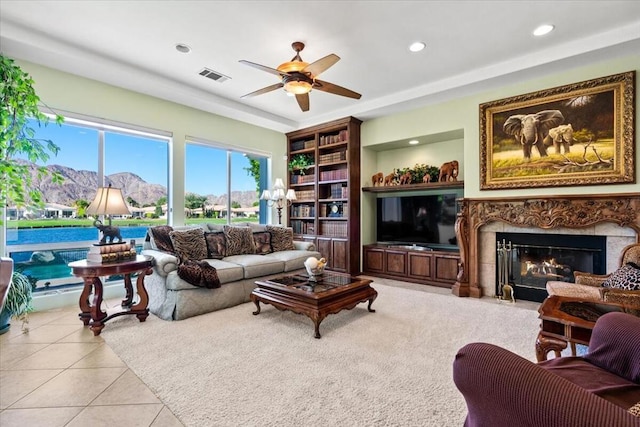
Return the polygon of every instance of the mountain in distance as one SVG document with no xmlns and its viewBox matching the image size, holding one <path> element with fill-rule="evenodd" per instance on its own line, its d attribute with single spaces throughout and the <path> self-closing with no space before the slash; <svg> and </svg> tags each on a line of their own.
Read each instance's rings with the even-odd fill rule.
<svg viewBox="0 0 640 427">
<path fill-rule="evenodd" d="M 59 165 L 50 165 L 46 168 L 51 172 L 58 172 L 65 179 L 61 185 L 52 182 L 51 176 L 39 177 L 35 165 L 31 165 L 31 173 L 33 185 L 39 188 L 46 202 L 55 203 L 71 206 L 78 200 L 82 199 L 91 202 L 95 196 L 98 186 L 98 179 L 97 172 L 75 169 Z M 110 184 L 114 187 L 122 189 L 125 198 L 130 197 L 140 205 L 155 205 L 160 198 L 167 197 L 167 189 L 164 185 L 147 183 L 138 175 L 127 172 L 121 172 L 106 176 L 106 185 Z M 242 207 L 250 207 L 257 199 L 256 191 L 232 191 L 232 201 L 238 201 Z M 210 204 L 226 205 L 226 194 L 221 196 L 211 195 L 205 195 Z"/>
</svg>

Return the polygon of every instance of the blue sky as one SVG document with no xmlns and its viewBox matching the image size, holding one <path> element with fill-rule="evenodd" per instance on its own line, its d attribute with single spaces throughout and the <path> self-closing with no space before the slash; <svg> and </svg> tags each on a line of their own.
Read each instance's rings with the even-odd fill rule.
<svg viewBox="0 0 640 427">
<path fill-rule="evenodd" d="M 165 142 L 143 137 L 106 132 L 105 137 L 105 173 L 108 175 L 120 172 L 133 172 L 147 182 L 166 186 L 168 170 L 167 162 L 168 146 Z M 47 165 L 60 165 L 79 170 L 97 171 L 98 145 L 98 130 L 64 124 L 60 126 L 50 124 L 43 128 L 34 127 L 39 138 L 50 139 L 61 148 L 59 153 L 48 160 Z M 221 150 L 214 150 L 200 145 L 188 145 L 186 160 L 186 191 L 204 195 L 208 194 L 221 195 L 226 193 L 226 153 Z M 248 159 L 239 153 L 234 153 L 232 159 L 232 176 L 233 190 L 255 190 L 255 182 L 243 168 L 250 166 Z"/>
</svg>

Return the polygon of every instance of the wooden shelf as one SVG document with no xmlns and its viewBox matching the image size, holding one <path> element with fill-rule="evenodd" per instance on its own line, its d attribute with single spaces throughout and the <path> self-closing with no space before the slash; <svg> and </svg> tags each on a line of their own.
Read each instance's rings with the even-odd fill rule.
<svg viewBox="0 0 640 427">
<path fill-rule="evenodd" d="M 368 187 L 362 187 L 363 192 L 381 193 L 394 192 L 403 192 L 419 190 L 439 189 L 443 189 L 447 188 L 456 189 L 464 188 L 464 181 L 454 181 L 452 182 L 445 182 L 425 183 L 390 186 Z"/>
<path fill-rule="evenodd" d="M 328 260 L 327 269 L 356 275 L 360 273 L 360 258 L 361 252 L 359 227 L 360 201 L 361 197 L 360 184 L 360 120 L 352 117 L 346 118 L 287 133 L 288 157 L 302 152 L 313 156 L 315 162 L 314 181 L 289 185 L 297 191 L 304 191 L 304 201 L 294 201 L 289 209 L 288 224 L 294 230 L 294 235 L 306 241 L 315 243 L 317 250 Z M 348 208 L 341 217 L 318 216 L 328 214 L 328 205 L 335 202 L 343 205 L 348 204 Z M 316 213 L 314 217 L 292 216 L 293 212 L 307 214 L 305 210 L 295 210 L 302 205 L 306 205 Z M 288 170 L 288 182 L 298 180 L 291 175 L 299 175 L 299 170 Z M 293 150 L 310 141 L 315 141 L 314 147 Z M 331 195 L 343 196 L 338 198 L 330 198 Z M 328 178 L 340 178 L 327 180 L 320 178 Z M 308 193 L 313 189 L 313 195 Z M 327 144 L 320 143 L 333 141 Z"/>
</svg>

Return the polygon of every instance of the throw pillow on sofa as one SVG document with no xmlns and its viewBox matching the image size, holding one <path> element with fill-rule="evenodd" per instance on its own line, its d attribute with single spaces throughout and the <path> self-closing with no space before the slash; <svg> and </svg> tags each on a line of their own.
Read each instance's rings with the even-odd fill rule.
<svg viewBox="0 0 640 427">
<path fill-rule="evenodd" d="M 629 262 L 618 269 L 609 276 L 602 285 L 603 287 L 630 290 L 640 290 L 640 267 L 633 262 Z"/>
<path fill-rule="evenodd" d="M 204 236 L 204 230 L 201 228 L 193 228 L 191 229 L 178 231 L 174 230 L 169 233 L 175 252 L 181 262 L 192 260 L 196 261 L 206 259 L 208 255 L 206 242 Z"/>
<path fill-rule="evenodd" d="M 261 255 L 270 253 L 272 252 L 271 241 L 271 233 L 264 231 L 266 232 L 254 232 L 253 234 L 254 244 L 255 242 L 256 253 Z"/>
<path fill-rule="evenodd" d="M 295 246 L 293 242 L 293 231 L 291 227 L 287 227 L 267 225 L 266 227 L 268 232 L 271 234 L 271 244 L 273 252 L 288 250 L 295 250 Z"/>
<path fill-rule="evenodd" d="M 226 249 L 225 236 L 223 232 L 205 232 L 205 238 L 208 250 L 208 259 L 223 259 L 226 255 Z"/>
<path fill-rule="evenodd" d="M 241 227 L 224 225 L 224 233 L 226 245 L 226 256 L 249 254 L 255 254 L 255 247 L 251 227 Z"/>
<path fill-rule="evenodd" d="M 159 226 L 151 227 L 149 229 L 150 240 L 152 248 L 162 251 L 170 253 L 174 253 L 174 249 L 172 241 L 169 234 L 173 231 L 173 227 L 166 225 Z"/>
</svg>

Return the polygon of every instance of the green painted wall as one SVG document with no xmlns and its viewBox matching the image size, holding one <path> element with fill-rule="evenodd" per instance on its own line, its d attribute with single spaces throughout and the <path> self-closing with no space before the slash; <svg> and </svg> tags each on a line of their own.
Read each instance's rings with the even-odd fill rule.
<svg viewBox="0 0 640 427">
<path fill-rule="evenodd" d="M 640 75 L 640 54 L 590 65 L 465 97 L 367 121 L 362 124 L 362 186 L 369 186 L 371 174 L 380 171 L 388 173 L 395 167 L 404 167 L 422 163 L 438 166 L 445 161 L 456 159 L 462 164 L 460 178 L 465 182 L 465 197 L 499 197 L 537 195 L 603 194 L 640 192 L 640 183 L 620 185 L 561 187 L 529 189 L 479 191 L 479 105 L 485 102 L 604 76 L 634 70 Z M 175 199 L 180 200 L 184 197 L 184 142 L 186 135 L 239 147 L 246 147 L 272 153 L 273 177 L 286 175 L 286 163 L 282 156 L 286 149 L 286 138 L 284 134 L 112 86 L 25 62 L 19 63 L 33 75 L 40 98 L 53 108 L 167 131 L 173 134 L 174 173 L 172 179 Z M 362 193 L 361 235 L 363 244 L 375 241 L 375 195 Z M 383 151 L 377 151 L 383 145 L 393 141 L 437 134 L 446 134 L 454 131 L 462 133 L 464 137 L 433 142 L 427 145 Z M 636 106 L 635 115 L 636 127 L 640 122 L 640 98 L 636 83 Z M 182 209 L 175 211 L 175 224 L 183 222 Z M 636 172 L 640 163 L 640 149 L 636 149 Z M 638 135 L 636 130 L 635 140 L 637 147 Z"/>
<path fill-rule="evenodd" d="M 240 148 L 255 149 L 272 155 L 273 177 L 280 177 L 286 175 L 286 165 L 283 155 L 286 151 L 286 139 L 285 134 L 224 117 L 99 82 L 23 61 L 17 61 L 21 67 L 33 77 L 37 93 L 43 102 L 55 111 L 63 111 L 170 132 L 173 136 L 172 152 L 173 156 L 173 174 L 169 175 L 172 182 L 174 200 L 184 200 L 184 145 L 187 136 Z M 184 209 L 174 209 L 174 224 L 178 225 L 184 223 Z"/>
<path fill-rule="evenodd" d="M 508 190 L 480 191 L 480 164 L 479 105 L 485 102 L 629 71 L 636 70 L 636 94 L 635 117 L 636 130 L 640 122 L 640 99 L 637 80 L 640 76 L 640 54 L 590 65 L 520 83 L 430 106 L 366 121 L 362 126 L 363 162 L 362 167 L 363 185 L 370 186 L 370 176 L 377 171 L 388 173 L 395 167 L 413 166 L 416 162 L 440 166 L 442 158 L 459 159 L 465 186 L 465 197 L 480 198 L 537 195 L 603 194 L 640 192 L 638 174 L 640 162 L 640 150 L 637 143 L 640 133 L 635 131 L 635 146 L 636 184 L 579 186 Z M 463 140 L 450 140 L 437 143 L 432 153 L 419 145 L 414 149 L 410 148 L 390 151 L 377 151 L 386 144 L 400 140 L 462 130 L 464 134 Z M 363 245 L 375 241 L 375 195 L 363 192 L 361 231 Z"/>
</svg>

